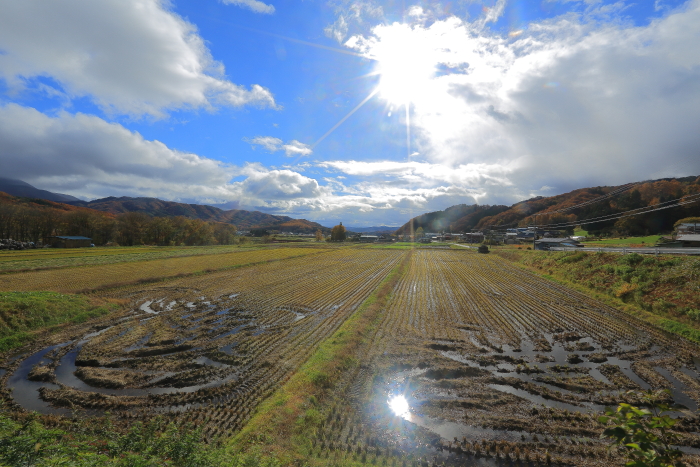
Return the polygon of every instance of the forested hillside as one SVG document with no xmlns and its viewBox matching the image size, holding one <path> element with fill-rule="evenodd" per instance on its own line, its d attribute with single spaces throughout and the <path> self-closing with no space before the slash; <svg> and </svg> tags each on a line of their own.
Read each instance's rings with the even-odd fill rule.
<svg viewBox="0 0 700 467">
<path fill-rule="evenodd" d="M 552 197 L 539 197 L 517 203 L 510 207 L 500 206 L 458 205 L 445 210 L 425 214 L 412 219 L 398 230 L 398 234 L 406 234 L 421 227 L 426 231 L 450 230 L 456 232 L 493 228 L 520 227 L 531 225 L 569 224 L 585 222 L 592 219 L 633 211 L 643 214 L 585 224 L 586 230 L 595 235 L 619 234 L 624 235 L 653 235 L 672 231 L 674 223 L 682 218 L 700 215 L 700 177 L 693 177 L 672 178 L 641 182 L 627 185 L 584 188 Z"/>
<path fill-rule="evenodd" d="M 259 228 L 302 233 L 312 233 L 319 229 L 325 232 L 330 230 L 317 223 L 301 219 L 294 219 L 290 217 L 273 215 L 258 211 L 236 210 L 225 211 L 219 208 L 205 205 L 181 203 L 161 200 L 156 198 L 108 197 L 87 202 L 83 201 L 71 202 L 70 204 L 89 208 L 113 214 L 120 214 L 130 212 L 139 212 L 155 217 L 181 216 L 192 219 L 221 222 L 235 225 L 240 230 L 248 230 L 252 228 Z"/>
<path fill-rule="evenodd" d="M 0 238 L 10 238 L 16 240 L 36 243 L 50 236 L 61 235 L 85 236 L 91 238 L 96 245 L 111 243 L 126 245 L 152 244 L 159 245 L 193 245 L 230 244 L 235 241 L 236 227 L 226 223 L 187 218 L 183 216 L 161 217 L 152 217 L 140 212 L 129 212 L 116 215 L 88 208 L 80 207 L 38 199 L 12 197 L 0 191 Z"/>
</svg>

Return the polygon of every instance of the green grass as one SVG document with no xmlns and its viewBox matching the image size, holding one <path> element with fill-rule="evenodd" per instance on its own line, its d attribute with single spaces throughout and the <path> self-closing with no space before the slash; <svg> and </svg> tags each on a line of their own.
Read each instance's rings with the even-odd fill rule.
<svg viewBox="0 0 700 467">
<path fill-rule="evenodd" d="M 162 466 L 185 467 L 280 467 L 279 463 L 270 458 L 263 460 L 247 456 L 230 455 L 223 448 L 204 443 L 200 431 L 168 424 L 162 419 L 157 418 L 144 425 L 139 422 L 132 425 L 127 432 L 115 428 L 108 417 L 86 419 L 74 422 L 69 422 L 58 428 L 49 428 L 43 425 L 40 418 L 33 414 L 18 415 L 15 419 L 0 413 L 0 466 L 62 466 L 91 467 L 95 466 L 128 467 L 151 467 Z"/>
<path fill-rule="evenodd" d="M 584 242 L 586 246 L 596 247 L 597 246 L 621 246 L 645 244 L 645 245 L 652 246 L 657 243 L 660 237 L 659 235 L 653 235 L 649 236 L 637 237 L 617 238 L 605 239 L 598 241 L 593 241 L 587 240 Z"/>
<path fill-rule="evenodd" d="M 114 303 L 96 304 L 87 298 L 79 295 L 63 294 L 52 292 L 0 292 L 0 353 L 20 346 L 33 340 L 37 331 L 66 323 L 80 323 L 92 318 L 106 314 L 119 305 Z"/>
</svg>

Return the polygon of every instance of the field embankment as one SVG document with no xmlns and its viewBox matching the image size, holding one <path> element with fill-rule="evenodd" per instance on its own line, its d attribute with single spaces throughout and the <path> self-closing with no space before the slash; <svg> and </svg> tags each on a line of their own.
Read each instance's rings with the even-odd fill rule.
<svg viewBox="0 0 700 467">
<path fill-rule="evenodd" d="M 81 323 L 93 318 L 101 316 L 118 307 L 120 303 L 91 299 L 78 295 L 49 292 L 0 292 L 0 353 L 25 344 L 35 339 L 38 331 L 50 331 L 50 328 L 66 323 Z"/>
<path fill-rule="evenodd" d="M 574 252 L 542 252 L 507 250 L 492 250 L 495 254 L 515 263 L 583 290 L 595 293 L 612 305 L 633 313 L 665 330 L 679 334 L 700 343 L 700 257 L 653 256 L 633 254 Z"/>
</svg>

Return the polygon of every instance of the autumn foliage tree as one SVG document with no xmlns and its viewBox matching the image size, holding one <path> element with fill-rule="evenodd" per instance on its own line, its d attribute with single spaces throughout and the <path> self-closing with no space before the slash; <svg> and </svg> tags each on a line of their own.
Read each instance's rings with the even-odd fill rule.
<svg viewBox="0 0 700 467">
<path fill-rule="evenodd" d="M 331 229 L 331 241 L 334 242 L 340 242 L 345 241 L 346 237 L 346 230 L 344 226 L 343 227 L 342 222 Z"/>
</svg>

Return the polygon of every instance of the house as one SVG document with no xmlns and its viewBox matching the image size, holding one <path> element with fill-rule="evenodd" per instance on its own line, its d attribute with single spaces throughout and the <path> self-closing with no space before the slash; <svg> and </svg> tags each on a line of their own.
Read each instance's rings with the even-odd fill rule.
<svg viewBox="0 0 700 467">
<path fill-rule="evenodd" d="M 684 223 L 679 225 L 678 225 L 676 229 L 679 235 L 690 234 L 700 234 L 700 227 L 699 229 L 697 223 Z"/>
<path fill-rule="evenodd" d="M 378 240 L 378 236 L 372 235 L 362 235 L 359 237 L 359 241 L 362 243 L 372 243 L 377 241 Z"/>
<path fill-rule="evenodd" d="M 481 232 L 472 232 L 468 233 L 464 233 L 464 240 L 468 243 L 479 243 L 483 242 L 484 238 L 484 234 Z"/>
<path fill-rule="evenodd" d="M 695 234 L 688 234 L 678 235 L 675 242 L 680 242 L 680 246 L 685 248 L 686 247 L 693 247 L 700 248 L 700 233 Z"/>
<path fill-rule="evenodd" d="M 569 238 L 543 238 L 535 241 L 535 250 L 548 250 L 553 247 L 575 247 L 580 246 L 580 242 Z"/>
<path fill-rule="evenodd" d="M 52 237 L 47 237 L 45 243 L 55 248 L 72 248 L 89 247 L 94 246 L 92 243 L 92 239 L 87 237 L 81 236 L 54 236 Z"/>
</svg>

